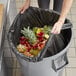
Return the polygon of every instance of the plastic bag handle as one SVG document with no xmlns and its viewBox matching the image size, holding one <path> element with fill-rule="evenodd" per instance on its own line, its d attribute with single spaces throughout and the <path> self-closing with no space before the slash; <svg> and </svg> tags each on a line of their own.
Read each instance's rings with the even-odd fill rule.
<svg viewBox="0 0 76 76">
<path fill-rule="evenodd" d="M 68 63 L 67 53 L 65 53 L 60 59 L 60 61 L 62 61 L 66 62 L 63 64 L 63 62 L 61 62 L 61 66 L 59 63 L 59 56 L 57 59 L 53 60 L 52 61 L 52 67 L 55 72 L 59 71 L 60 70 L 65 67 Z M 57 66 L 58 64 L 59 66 Z"/>
</svg>

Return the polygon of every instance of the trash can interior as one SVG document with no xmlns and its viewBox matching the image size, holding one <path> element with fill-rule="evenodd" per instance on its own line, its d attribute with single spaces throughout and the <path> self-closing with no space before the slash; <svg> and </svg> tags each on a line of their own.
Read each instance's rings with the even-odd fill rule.
<svg viewBox="0 0 76 76">
<path fill-rule="evenodd" d="M 11 27 L 10 28 L 8 35 L 9 35 L 8 38 L 10 45 L 12 42 L 13 46 L 10 47 L 15 49 L 13 49 L 14 53 L 18 54 L 20 56 L 22 55 L 20 54 L 19 54 L 17 50 L 16 47 L 19 43 L 19 38 L 21 35 L 21 31 L 23 28 L 24 27 L 30 26 L 30 28 L 35 27 L 35 26 L 38 27 L 43 27 L 44 25 L 48 25 L 53 26 L 56 21 L 58 20 L 59 16 L 60 15 L 56 12 L 51 10 L 51 11 L 46 10 L 42 10 L 38 8 L 32 8 L 30 7 L 29 9 L 24 12 L 24 14 L 20 14 L 20 12 L 15 19 Z M 44 57 L 48 57 L 56 54 L 63 50 L 65 48 L 67 48 L 65 47 L 69 44 L 72 34 L 71 28 L 69 28 L 67 29 L 61 30 L 61 33 L 57 35 L 54 35 L 53 38 L 52 38 L 47 50 L 47 51 Z M 66 19 L 64 24 L 68 24 L 68 20 Z M 52 41 L 52 45 L 51 43 Z"/>
<path fill-rule="evenodd" d="M 60 41 L 60 40 L 58 40 L 56 41 L 56 39 L 54 39 L 53 44 L 51 46 L 49 45 L 48 49 L 47 49 L 47 51 L 44 57 L 49 57 L 57 54 L 60 53 L 61 51 L 64 51 L 64 50 L 69 44 L 71 40 L 71 37 L 72 37 L 72 29 L 70 28 L 69 29 L 66 29 L 61 31 L 61 35 L 63 38 L 62 38 L 64 42 L 64 44 L 62 44 L 63 43 L 62 40 Z M 58 48 L 60 45 L 62 48 Z M 66 52 L 67 52 L 67 49 L 66 49 Z M 54 37 L 55 38 L 55 36 Z M 59 43 L 57 44 L 57 43 Z M 60 44 L 58 45 L 58 44 Z M 56 45 L 54 46 L 54 45 Z M 64 44 L 65 44 L 65 45 Z M 55 46 L 56 46 L 56 47 Z M 54 47 L 55 47 L 55 48 Z M 53 50 L 53 51 L 52 50 Z"/>
</svg>

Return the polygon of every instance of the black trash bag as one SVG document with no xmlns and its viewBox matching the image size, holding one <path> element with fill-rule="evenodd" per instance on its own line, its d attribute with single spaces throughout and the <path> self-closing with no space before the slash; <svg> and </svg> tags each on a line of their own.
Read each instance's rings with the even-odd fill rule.
<svg viewBox="0 0 76 76">
<path fill-rule="evenodd" d="M 49 41 L 49 44 L 46 52 L 47 54 L 45 54 L 45 57 L 51 55 L 52 56 L 60 52 L 61 50 L 63 50 L 65 46 L 65 41 L 63 37 L 62 34 L 59 34 L 59 35 L 53 35 L 50 41 Z M 41 56 L 41 59 L 43 56 Z M 48 55 L 48 54 L 50 54 Z"/>
<path fill-rule="evenodd" d="M 34 62 L 39 61 L 42 59 L 44 58 L 42 57 L 47 57 L 46 55 L 47 53 L 51 53 L 50 57 L 51 56 L 54 55 L 58 53 L 63 49 L 64 49 L 67 43 L 66 39 L 64 39 L 64 33 L 62 33 L 65 29 L 67 29 L 71 28 L 72 26 L 72 25 L 68 19 L 66 19 L 64 24 L 62 28 L 63 29 L 64 29 L 63 31 L 62 29 L 62 32 L 58 35 L 56 35 L 50 34 L 50 36 L 46 43 L 44 48 L 43 49 L 38 55 L 38 56 L 32 58 L 30 57 L 25 56 L 22 54 L 18 52 L 16 48 L 19 43 L 19 38 L 21 35 L 21 29 L 22 31 L 23 27 L 27 27 L 30 26 L 30 28 L 37 27 L 43 27 L 44 25 L 48 25 L 53 26 L 54 24 L 58 19 L 60 15 L 56 12 L 52 10 L 44 10 L 39 8 L 31 7 L 28 9 L 22 14 L 19 13 L 16 17 L 15 20 L 14 20 L 12 25 L 9 30 L 8 34 L 8 38 L 9 44 L 13 51 L 17 56 L 19 56 L 24 59 L 30 61 Z"/>
</svg>

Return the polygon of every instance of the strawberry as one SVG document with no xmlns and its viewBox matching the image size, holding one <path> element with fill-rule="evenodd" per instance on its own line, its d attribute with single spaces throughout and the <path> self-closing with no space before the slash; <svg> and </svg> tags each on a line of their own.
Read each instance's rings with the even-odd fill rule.
<svg viewBox="0 0 76 76">
<path fill-rule="evenodd" d="M 38 45 L 38 49 L 41 50 L 44 48 L 45 44 L 46 43 L 40 42 Z"/>
<path fill-rule="evenodd" d="M 42 32 L 41 32 L 37 33 L 38 38 L 39 37 L 41 37 L 45 34 Z"/>
<path fill-rule="evenodd" d="M 31 45 L 26 41 L 25 44 L 27 47 Z"/>
<path fill-rule="evenodd" d="M 28 47 L 27 50 L 27 52 L 30 52 L 31 48 L 32 47 Z"/>
<path fill-rule="evenodd" d="M 23 35 L 21 38 L 20 36 L 20 40 L 25 40 L 25 37 Z"/>
<path fill-rule="evenodd" d="M 27 39 L 23 36 L 21 37 L 20 38 L 20 44 L 25 45 L 27 41 Z"/>
<path fill-rule="evenodd" d="M 21 41 L 20 39 L 20 44 L 25 45 L 25 41 Z"/>
<path fill-rule="evenodd" d="M 38 37 L 39 42 L 41 42 L 45 39 L 43 37 Z"/>
<path fill-rule="evenodd" d="M 36 49 L 38 46 L 38 44 L 34 44 L 36 45 L 33 45 L 33 49 Z"/>
<path fill-rule="evenodd" d="M 20 38 L 19 40 L 25 41 L 23 40 L 28 41 L 28 39 L 27 39 L 23 36 L 21 37 Z"/>
</svg>

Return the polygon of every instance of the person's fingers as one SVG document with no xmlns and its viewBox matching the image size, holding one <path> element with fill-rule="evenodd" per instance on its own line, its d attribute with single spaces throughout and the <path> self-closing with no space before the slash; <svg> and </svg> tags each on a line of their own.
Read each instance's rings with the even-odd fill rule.
<svg viewBox="0 0 76 76">
<path fill-rule="evenodd" d="M 56 26 L 54 26 L 51 31 L 51 33 L 54 33 L 55 29 L 56 31 Z"/>
<path fill-rule="evenodd" d="M 22 14 L 30 7 L 23 7 L 21 11 L 21 15 Z"/>
<path fill-rule="evenodd" d="M 22 13 L 24 12 L 22 12 L 24 8 L 23 6 L 22 8 L 18 8 L 21 10 L 18 12 Z"/>
<path fill-rule="evenodd" d="M 23 7 L 21 11 L 21 14 L 23 14 L 26 9 Z"/>
<path fill-rule="evenodd" d="M 61 30 L 61 27 L 59 23 L 55 23 L 53 28 L 52 29 L 51 33 L 55 34 L 59 34 Z"/>
<path fill-rule="evenodd" d="M 59 34 L 60 33 L 60 29 L 57 27 L 55 31 L 52 33 L 56 34 Z"/>
<path fill-rule="evenodd" d="M 25 12 L 26 8 L 26 7 L 23 6 L 20 10 L 20 13 L 23 14 Z"/>
<path fill-rule="evenodd" d="M 54 34 L 59 34 L 61 30 L 61 27 L 59 26 L 57 26 L 56 31 L 55 29 Z"/>
<path fill-rule="evenodd" d="M 23 14 L 25 10 L 26 9 L 22 9 L 21 14 Z"/>
</svg>

